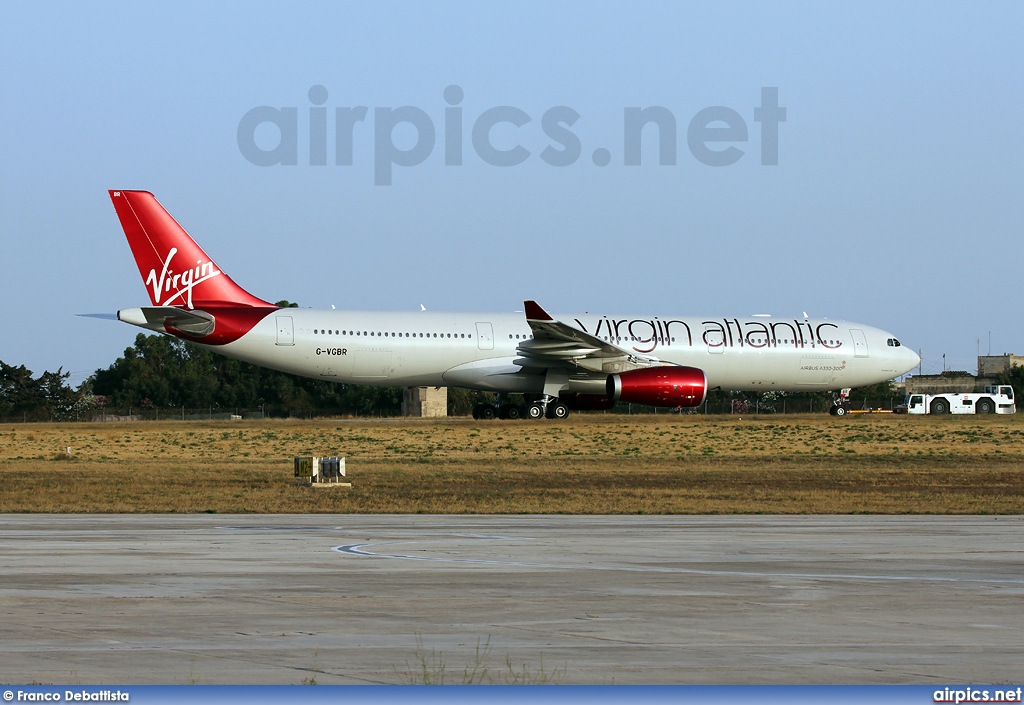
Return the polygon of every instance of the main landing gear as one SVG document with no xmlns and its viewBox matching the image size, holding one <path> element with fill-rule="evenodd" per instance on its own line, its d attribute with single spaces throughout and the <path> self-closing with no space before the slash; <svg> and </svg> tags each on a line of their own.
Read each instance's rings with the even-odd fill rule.
<svg viewBox="0 0 1024 705">
<path fill-rule="evenodd" d="M 508 402 L 506 393 L 498 393 L 495 404 L 486 403 L 476 405 L 473 410 L 473 418 L 479 420 L 490 420 L 496 418 L 513 420 L 521 418 L 535 420 L 544 418 L 560 420 L 568 417 L 570 413 L 569 407 L 555 397 L 544 395 L 526 395 L 525 404 L 519 405 Z"/>
<path fill-rule="evenodd" d="M 829 411 L 830 415 L 837 416 L 844 416 L 849 413 L 850 407 L 849 396 L 852 388 L 843 388 L 839 393 L 833 393 L 833 398 L 832 405 Z"/>
</svg>

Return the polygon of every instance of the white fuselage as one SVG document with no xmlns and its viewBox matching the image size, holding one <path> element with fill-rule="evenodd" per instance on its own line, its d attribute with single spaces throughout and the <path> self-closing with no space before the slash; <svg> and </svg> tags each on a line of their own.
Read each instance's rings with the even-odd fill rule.
<svg viewBox="0 0 1024 705">
<path fill-rule="evenodd" d="M 544 389 L 544 370 L 518 366 L 517 346 L 530 339 L 531 329 L 523 314 L 347 311 L 287 308 L 271 313 L 237 341 L 207 349 L 270 368 L 324 380 L 362 384 L 406 386 L 457 386 L 496 391 L 538 393 Z M 897 377 L 916 366 L 919 358 L 887 332 L 867 326 L 835 320 L 770 318 L 616 317 L 585 315 L 554 315 L 557 319 L 627 350 L 675 364 L 696 367 L 706 372 L 708 389 L 759 391 L 816 391 L 868 385 Z M 607 375 L 568 366 L 570 391 L 602 393 Z"/>
</svg>

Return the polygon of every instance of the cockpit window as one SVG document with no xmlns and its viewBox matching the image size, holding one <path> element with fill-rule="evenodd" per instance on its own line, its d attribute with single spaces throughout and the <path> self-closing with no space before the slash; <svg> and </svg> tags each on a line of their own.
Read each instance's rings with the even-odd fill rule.
<svg viewBox="0 0 1024 705">
<path fill-rule="evenodd" d="M 900 347 L 901 343 L 896 339 L 894 338 L 890 338 L 886 340 L 889 347 Z"/>
</svg>

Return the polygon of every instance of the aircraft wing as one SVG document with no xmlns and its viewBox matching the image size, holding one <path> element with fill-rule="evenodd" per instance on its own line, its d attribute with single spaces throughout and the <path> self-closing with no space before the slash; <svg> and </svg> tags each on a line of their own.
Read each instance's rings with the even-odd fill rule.
<svg viewBox="0 0 1024 705">
<path fill-rule="evenodd" d="M 167 328 L 172 328 L 194 337 L 204 337 L 213 331 L 215 326 L 215 320 L 213 315 L 199 310 L 185 310 L 170 306 L 136 308 L 122 309 L 118 311 L 117 318 L 122 321 L 161 332 L 167 332 Z"/>
<path fill-rule="evenodd" d="M 658 358 L 638 354 L 606 341 L 553 318 L 535 301 L 529 300 L 524 302 L 526 319 L 533 333 L 533 339 L 525 341 L 517 347 L 517 353 L 522 356 L 513 362 L 524 367 L 539 367 L 544 368 L 569 364 L 599 371 L 611 367 L 615 369 L 650 366 L 659 363 Z"/>
</svg>

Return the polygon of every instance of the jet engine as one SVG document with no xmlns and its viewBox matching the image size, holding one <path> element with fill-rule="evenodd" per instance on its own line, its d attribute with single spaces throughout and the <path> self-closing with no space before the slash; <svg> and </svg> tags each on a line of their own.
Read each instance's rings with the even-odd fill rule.
<svg viewBox="0 0 1024 705">
<path fill-rule="evenodd" d="M 610 400 L 665 407 L 697 407 L 704 401 L 707 390 L 707 379 L 703 371 L 697 368 L 681 366 L 658 366 L 633 370 L 609 376 L 607 382 L 607 395 Z"/>
</svg>

